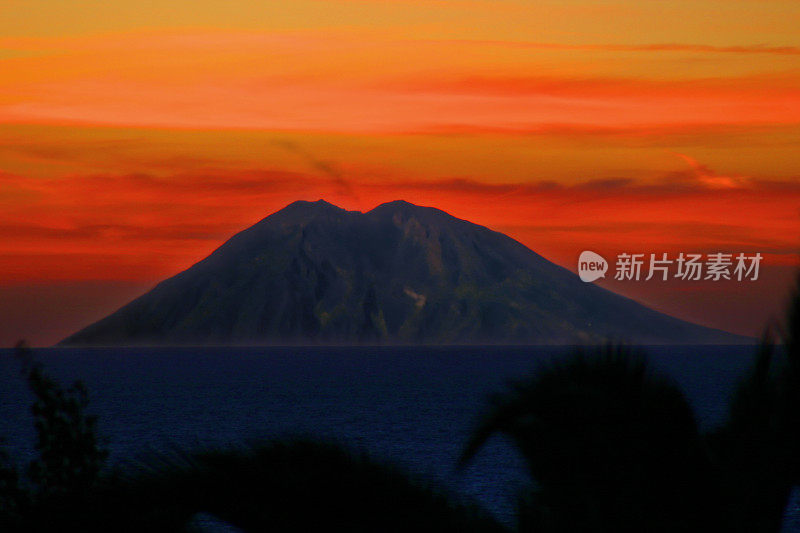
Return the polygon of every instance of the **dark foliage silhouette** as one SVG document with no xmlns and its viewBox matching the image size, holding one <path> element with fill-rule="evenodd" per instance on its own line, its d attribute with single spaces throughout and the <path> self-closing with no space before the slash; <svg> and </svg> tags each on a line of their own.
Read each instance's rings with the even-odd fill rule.
<svg viewBox="0 0 800 533">
<path fill-rule="evenodd" d="M 540 369 L 532 378 L 518 382 L 491 400 L 490 408 L 464 449 L 461 464 L 466 465 L 492 434 L 501 433 L 509 437 L 526 460 L 534 486 L 520 498 L 519 526 L 522 531 L 778 531 L 792 487 L 800 484 L 800 277 L 782 329 L 783 351 L 779 356 L 769 334 L 764 336 L 752 366 L 731 399 L 729 417 L 723 427 L 704 435 L 699 432 L 686 399 L 676 385 L 648 370 L 645 355 L 630 348 L 612 345 L 578 353 Z"/>
<path fill-rule="evenodd" d="M 648 531 L 674 531 L 704 524 L 702 495 L 709 488 L 697 483 L 698 472 L 708 470 L 703 458 L 701 442 L 691 409 L 680 390 L 670 382 L 649 372 L 643 355 L 625 347 L 607 346 L 596 353 L 579 351 L 571 357 L 542 369 L 531 379 L 515 383 L 510 390 L 492 400 L 491 410 L 466 447 L 462 460 L 463 465 L 473 456 L 491 434 L 499 431 L 509 436 L 525 458 L 536 487 L 526 498 L 520 513 L 520 527 L 526 530 L 559 531 L 604 531 L 639 530 L 646 523 Z"/>
<path fill-rule="evenodd" d="M 96 434 L 96 417 L 85 413 L 88 403 L 88 393 L 84 384 L 78 381 L 65 390 L 43 373 L 41 365 L 35 363 L 28 371 L 28 384 L 37 398 L 32 407 L 37 435 L 36 449 L 40 456 L 29 465 L 28 475 L 32 482 L 39 487 L 44 496 L 70 494 L 88 489 L 96 479 L 107 454 L 99 445 Z"/>
<path fill-rule="evenodd" d="M 709 447 L 722 475 L 722 515 L 729 518 L 728 529 L 732 531 L 778 531 L 792 487 L 800 484 L 800 276 L 797 283 L 788 308 L 784 324 L 779 328 L 782 342 L 782 351 L 775 347 L 769 332 L 765 334 L 752 368 L 740 385 L 731 402 L 729 419 L 726 425 L 709 437 Z"/>
<path fill-rule="evenodd" d="M 24 494 L 20 486 L 18 473 L 14 465 L 10 462 L 8 454 L 5 450 L 0 448 L 0 531 L 7 530 L 19 523 L 20 518 L 22 511 L 21 507 L 24 501 Z"/>
<path fill-rule="evenodd" d="M 107 455 L 107 451 L 100 446 L 96 432 L 96 417 L 86 412 L 89 403 L 88 392 L 84 384 L 78 380 L 65 389 L 45 373 L 41 364 L 33 360 L 29 348 L 21 341 L 14 350 L 22 365 L 22 373 L 35 400 L 31 408 L 36 432 L 36 445 L 37 457 L 28 464 L 24 477 L 19 474 L 15 465 L 4 455 L 0 457 L 0 522 L 7 529 L 24 526 L 32 516 L 46 517 L 60 509 L 72 507 L 91 490 L 97 481 Z"/>
<path fill-rule="evenodd" d="M 353 454 L 336 445 L 303 440 L 293 440 L 253 444 L 249 447 L 187 454 L 179 452 L 151 457 L 110 474 L 99 487 L 77 507 L 49 516 L 46 525 L 67 524 L 87 532 L 185 531 L 193 516 L 199 513 L 209 514 L 244 531 L 306 532 L 311 531 L 406 531 L 423 530 L 453 532 L 503 531 L 499 525 L 476 507 L 456 503 L 429 485 L 414 480 L 395 468 L 376 462 L 365 455 Z"/>
</svg>

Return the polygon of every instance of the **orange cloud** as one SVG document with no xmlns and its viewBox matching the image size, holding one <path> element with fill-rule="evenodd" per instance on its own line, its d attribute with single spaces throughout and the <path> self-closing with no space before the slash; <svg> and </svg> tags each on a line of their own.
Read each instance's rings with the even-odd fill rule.
<svg viewBox="0 0 800 533">
<path fill-rule="evenodd" d="M 727 65 L 701 74 L 693 70 L 665 75 L 661 64 L 627 65 L 625 57 L 615 59 L 620 65 L 600 71 L 592 54 L 564 59 L 558 50 L 657 51 L 662 49 L 766 53 L 793 56 L 795 47 L 683 45 L 534 45 L 545 55 L 466 53 L 459 39 L 438 41 L 400 39 L 395 36 L 353 32 L 252 32 L 240 31 L 164 31 L 68 38 L 5 39 L 6 46 L 36 52 L 3 60 L 6 75 L 0 73 L 0 121 L 54 124 L 91 124 L 193 128 L 230 128 L 365 133 L 417 131 L 457 131 L 465 127 L 490 131 L 511 130 L 534 131 L 555 125 L 586 128 L 645 128 L 756 124 L 800 124 L 800 79 L 795 68 L 742 71 Z"/>
<path fill-rule="evenodd" d="M 158 265 L 189 265 L 225 238 L 295 199 L 325 197 L 345 207 L 367 209 L 382 202 L 400 198 L 425 205 L 437 206 L 459 216 L 509 232 L 537 251 L 566 264 L 577 250 L 587 247 L 620 248 L 635 246 L 650 250 L 707 249 L 724 248 L 781 255 L 795 252 L 800 185 L 792 182 L 772 182 L 719 175 L 687 156 L 682 156 L 692 167 L 684 173 L 667 172 L 655 180 L 612 178 L 589 180 L 569 185 L 548 181 L 493 183 L 474 178 L 426 180 L 407 179 L 375 182 L 362 179 L 348 180 L 347 191 L 323 172 L 296 173 L 277 170 L 187 172 L 161 176 L 151 174 L 107 175 L 75 175 L 37 181 L 9 174 L 0 174 L 0 188 L 18 199 L 16 208 L 0 214 L 0 254 L 7 258 L 0 278 L 9 280 L 118 278 L 136 280 L 145 272 L 134 266 L 146 258 L 160 257 Z M 63 254 L 59 269 L 43 257 Z M 747 218 L 732 223 L 733 211 L 749 213 Z M 127 267 L 108 268 L 111 257 L 116 264 L 133 263 Z M 40 265 L 32 258 L 43 253 Z M 65 261 L 74 266 L 62 268 Z"/>
<path fill-rule="evenodd" d="M 694 178 L 700 183 L 711 188 L 740 188 L 746 186 L 748 182 L 747 178 L 740 176 L 727 176 L 718 174 L 706 166 L 700 163 L 695 159 L 685 154 L 676 153 L 676 155 L 688 163 L 693 171 Z"/>
<path fill-rule="evenodd" d="M 733 46 L 719 46 L 703 44 L 668 43 L 638 44 L 578 44 L 535 42 L 500 40 L 464 40 L 456 41 L 465 45 L 481 47 L 490 46 L 531 49 L 618 52 L 681 52 L 702 53 L 745 54 L 800 55 L 800 47 L 794 46 L 769 46 L 765 45 Z"/>
</svg>

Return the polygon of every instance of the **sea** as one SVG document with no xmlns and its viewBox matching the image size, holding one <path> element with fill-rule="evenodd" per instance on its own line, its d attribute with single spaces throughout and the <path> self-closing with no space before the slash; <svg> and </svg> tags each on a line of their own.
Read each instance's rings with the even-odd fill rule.
<svg viewBox="0 0 800 533">
<path fill-rule="evenodd" d="M 44 363 L 45 371 L 65 385 L 79 379 L 90 389 L 90 412 L 98 416 L 98 431 L 110 453 L 111 464 L 175 449 L 190 450 L 244 444 L 254 440 L 301 436 L 336 442 L 401 467 L 419 479 L 429 480 L 463 500 L 478 503 L 506 524 L 513 525 L 516 497 L 531 481 L 524 476 L 524 464 L 512 445 L 500 436 L 492 438 L 466 469 L 456 469 L 456 462 L 470 434 L 487 408 L 489 395 L 503 391 L 510 381 L 526 377 L 548 362 L 570 354 L 571 347 L 523 347 L 473 346 L 465 347 L 247 347 L 74 349 L 70 348 L 34 349 L 34 358 Z M 725 421 L 729 396 L 752 362 L 754 346 L 653 346 L 644 348 L 654 370 L 672 377 L 690 400 L 701 428 L 711 429 Z M 10 456 L 23 463 L 33 455 L 34 431 L 30 408 L 31 398 L 12 350 L 0 350 L 0 432 Z M 800 531 L 800 498 L 792 497 L 784 521 L 784 531 Z"/>
</svg>

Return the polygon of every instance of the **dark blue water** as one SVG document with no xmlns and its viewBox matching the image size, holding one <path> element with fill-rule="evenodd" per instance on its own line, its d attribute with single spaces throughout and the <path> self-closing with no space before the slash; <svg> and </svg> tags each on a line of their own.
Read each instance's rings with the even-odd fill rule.
<svg viewBox="0 0 800 533">
<path fill-rule="evenodd" d="M 539 363 L 564 354 L 568 349 L 548 347 L 313 348 L 101 349 L 37 349 L 34 356 L 45 363 L 47 372 L 65 383 L 81 378 L 91 390 L 91 411 L 99 416 L 99 429 L 115 461 L 172 446 L 192 448 L 243 442 L 249 439 L 293 435 L 306 435 L 333 439 L 399 465 L 421 476 L 435 479 L 455 493 L 479 502 L 506 522 L 511 522 L 516 493 L 527 481 L 521 474 L 521 461 L 509 444 L 498 438 L 489 442 L 466 471 L 456 472 L 453 466 L 490 393 L 502 390 L 507 381 L 534 372 Z M 652 365 L 672 376 L 688 395 L 701 426 L 710 428 L 724 420 L 728 395 L 751 362 L 753 347 L 705 347 L 653 347 L 648 350 Z M 30 396 L 19 374 L 19 364 L 7 349 L 0 354 L 0 436 L 5 436 L 12 454 L 18 458 L 29 457 L 34 437 L 29 410 Z"/>
</svg>

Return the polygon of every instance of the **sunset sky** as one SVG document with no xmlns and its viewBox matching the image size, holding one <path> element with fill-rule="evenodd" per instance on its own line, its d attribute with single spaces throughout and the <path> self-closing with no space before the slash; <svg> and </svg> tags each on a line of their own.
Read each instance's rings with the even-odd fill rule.
<svg viewBox="0 0 800 533">
<path fill-rule="evenodd" d="M 24 337 L 39 346 L 55 342 L 207 255 L 229 237 L 294 200 L 323 198 L 348 209 L 364 210 L 398 198 L 441 209 L 512 236 L 545 257 L 575 271 L 578 254 L 587 248 L 612 257 L 621 252 L 762 252 L 761 279 L 753 282 L 600 282 L 606 286 L 675 316 L 753 336 L 777 313 L 797 264 L 800 218 L 800 3 L 795 0 L 592 1 L 582 0 L 296 0 L 280 2 L 6 0 L 0 4 L 0 348 Z"/>
</svg>

